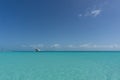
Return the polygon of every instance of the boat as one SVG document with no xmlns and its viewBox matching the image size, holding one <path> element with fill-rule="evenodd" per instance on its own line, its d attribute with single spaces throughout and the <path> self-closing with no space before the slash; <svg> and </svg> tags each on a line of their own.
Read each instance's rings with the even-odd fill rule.
<svg viewBox="0 0 120 80">
<path fill-rule="evenodd" d="M 41 51 L 38 47 L 37 49 L 36 47 L 35 52 L 40 52 Z"/>
</svg>

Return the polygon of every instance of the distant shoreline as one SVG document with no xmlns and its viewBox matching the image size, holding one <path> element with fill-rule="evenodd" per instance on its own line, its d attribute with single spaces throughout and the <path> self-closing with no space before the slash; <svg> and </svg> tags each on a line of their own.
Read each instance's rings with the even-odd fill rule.
<svg viewBox="0 0 120 80">
<path fill-rule="evenodd" d="M 104 50 L 106 51 L 38 51 L 41 52 L 120 52 L 120 51 L 116 51 L 110 50 L 112 51 L 108 50 L 110 51 Z M 36 52 L 34 51 L 0 51 L 1 52 Z"/>
</svg>

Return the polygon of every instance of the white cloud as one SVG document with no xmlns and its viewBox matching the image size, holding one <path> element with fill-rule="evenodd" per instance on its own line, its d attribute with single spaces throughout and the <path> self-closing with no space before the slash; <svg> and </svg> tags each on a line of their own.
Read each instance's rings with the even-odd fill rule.
<svg viewBox="0 0 120 80">
<path fill-rule="evenodd" d="M 92 46 L 89 44 L 83 44 L 79 46 L 81 47 L 79 48 L 88 48 Z"/>
<path fill-rule="evenodd" d="M 58 44 L 54 44 L 49 46 L 49 45 L 38 44 L 34 45 L 22 45 L 20 46 L 26 49 L 29 48 L 36 49 L 34 48 L 38 48 L 47 49 L 45 48 L 50 49 L 52 49 L 57 50 L 55 49 L 59 50 L 57 49 L 62 50 L 62 49 L 65 50 L 63 49 L 76 50 L 83 50 L 81 49 L 86 50 L 90 49 L 91 51 L 91 49 L 94 50 L 99 50 L 99 49 L 103 50 L 107 49 L 105 50 L 109 49 L 114 50 L 119 50 L 120 48 L 120 44 L 98 44 L 88 43 L 84 43 L 86 44 L 82 44 L 78 45 L 80 44 L 76 45 L 72 45 L 74 44 L 68 45 L 63 45 L 65 46 Z"/>
<path fill-rule="evenodd" d="M 60 48 L 60 44 L 54 44 L 50 47 L 53 48 Z"/>
<path fill-rule="evenodd" d="M 43 48 L 45 46 L 42 44 L 35 44 L 33 45 L 29 45 L 29 47 L 34 48 Z"/>
<path fill-rule="evenodd" d="M 80 44 L 79 47 L 82 48 L 89 48 L 93 45 L 92 42 L 90 42 L 88 43 Z"/>
<path fill-rule="evenodd" d="M 99 8 L 98 10 L 94 10 L 90 12 L 90 15 L 94 16 L 98 16 L 101 12 L 101 10 Z"/>
<path fill-rule="evenodd" d="M 75 48 L 77 46 L 71 45 L 66 46 L 69 48 Z"/>
<path fill-rule="evenodd" d="M 100 15 L 100 14 L 102 10 L 100 9 L 95 9 L 93 10 L 89 10 L 84 13 L 85 14 L 80 14 L 78 15 L 79 17 L 84 16 L 91 16 L 95 17 L 99 15 Z"/>
<path fill-rule="evenodd" d="M 86 12 L 84 15 L 85 16 L 92 16 L 96 17 L 96 16 L 100 15 L 101 11 L 100 9 L 94 9 L 96 10 L 91 10 Z"/>
<path fill-rule="evenodd" d="M 33 44 L 31 45 L 21 45 L 21 47 L 26 48 L 43 48 L 45 46 L 42 44 Z"/>
<path fill-rule="evenodd" d="M 100 49 L 105 49 L 103 48 L 108 49 L 120 49 L 120 45 L 114 44 L 103 45 L 93 44 L 83 44 L 79 46 L 81 47 L 79 48 L 88 48 L 97 49 L 95 48 Z"/>
</svg>

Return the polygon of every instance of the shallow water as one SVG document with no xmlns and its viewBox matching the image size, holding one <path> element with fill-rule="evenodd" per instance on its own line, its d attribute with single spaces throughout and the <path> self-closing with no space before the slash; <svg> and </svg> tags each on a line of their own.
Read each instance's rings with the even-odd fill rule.
<svg viewBox="0 0 120 80">
<path fill-rule="evenodd" d="M 0 80 L 120 80 L 119 73 L 120 75 L 120 52 L 90 52 L 86 51 L 88 52 L 0 52 Z"/>
</svg>

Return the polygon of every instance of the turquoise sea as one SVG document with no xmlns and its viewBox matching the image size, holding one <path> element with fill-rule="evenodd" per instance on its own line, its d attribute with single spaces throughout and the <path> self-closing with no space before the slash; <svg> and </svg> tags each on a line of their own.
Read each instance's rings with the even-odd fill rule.
<svg viewBox="0 0 120 80">
<path fill-rule="evenodd" d="M 74 52 L 0 52 L 0 80 L 120 80 L 120 52 L 118 51 L 114 52 L 116 51 L 86 51 L 76 52 L 72 51 Z"/>
</svg>

